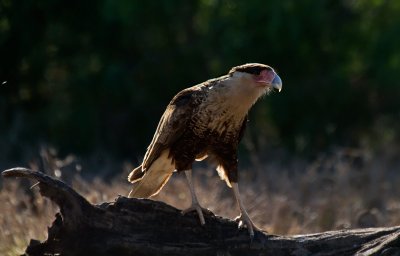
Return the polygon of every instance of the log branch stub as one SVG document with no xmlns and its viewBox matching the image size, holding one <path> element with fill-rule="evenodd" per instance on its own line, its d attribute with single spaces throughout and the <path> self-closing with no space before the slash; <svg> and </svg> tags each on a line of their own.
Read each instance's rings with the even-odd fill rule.
<svg viewBox="0 0 400 256">
<path fill-rule="evenodd" d="M 40 193 L 56 203 L 60 208 L 60 213 L 56 213 L 56 218 L 48 230 L 48 238 L 43 243 L 32 239 L 24 255 L 47 255 L 51 254 L 70 255 L 228 255 L 359 255 L 373 255 L 400 256 L 400 227 L 377 228 L 331 231 L 322 233 L 290 236 L 277 236 L 257 231 L 255 238 L 251 241 L 246 229 L 239 229 L 236 222 L 228 219 L 217 216 L 210 212 L 205 214 L 206 225 L 202 226 L 198 223 L 198 218 L 194 212 L 182 217 L 181 211 L 165 203 L 146 199 L 127 198 L 122 196 L 117 197 L 114 202 L 107 202 L 97 205 L 90 204 L 87 200 L 66 184 L 43 173 L 19 167 L 7 170 L 2 172 L 3 177 L 20 177 L 33 179 L 39 181 Z"/>
</svg>

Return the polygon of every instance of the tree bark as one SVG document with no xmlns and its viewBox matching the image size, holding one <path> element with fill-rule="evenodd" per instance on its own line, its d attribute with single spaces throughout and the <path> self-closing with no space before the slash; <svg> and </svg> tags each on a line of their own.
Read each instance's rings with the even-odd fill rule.
<svg viewBox="0 0 400 256">
<path fill-rule="evenodd" d="M 23 177 L 37 180 L 42 195 L 51 199 L 60 207 L 60 212 L 56 214 L 56 218 L 48 230 L 48 238 L 43 243 L 32 239 L 24 255 L 277 255 L 400 255 L 400 227 L 359 229 L 332 231 L 314 234 L 287 236 L 278 236 L 256 231 L 255 239 L 251 240 L 246 229 L 238 228 L 237 222 L 214 215 L 210 212 L 205 214 L 206 224 L 201 227 L 195 214 L 189 214 L 182 216 L 179 210 L 162 202 L 145 199 L 137 199 L 120 196 L 113 202 L 107 202 L 97 205 L 93 205 L 66 184 L 42 173 L 23 168 L 14 168 L 2 172 L 3 177 Z"/>
</svg>

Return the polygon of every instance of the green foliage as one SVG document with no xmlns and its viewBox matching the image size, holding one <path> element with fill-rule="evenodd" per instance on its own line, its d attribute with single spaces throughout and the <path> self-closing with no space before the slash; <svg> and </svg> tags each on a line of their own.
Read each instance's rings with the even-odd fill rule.
<svg viewBox="0 0 400 256">
<path fill-rule="evenodd" d="M 232 66 L 250 62 L 260 62 L 269 64 L 278 70 L 285 84 L 282 93 L 271 95 L 258 104 L 252 113 L 250 135 L 255 138 L 264 137 L 297 151 L 322 150 L 334 144 L 355 146 L 372 134 L 379 119 L 390 125 L 398 121 L 400 112 L 400 88 L 398 74 L 400 67 L 400 4 L 396 1 L 370 0 L 358 1 L 307 0 L 231 1 L 224 0 L 172 1 L 67 1 L 20 1 L 0 0 L 0 139 L 8 149 L 46 141 L 64 150 L 85 153 L 101 147 L 120 155 L 129 156 L 142 154 L 166 105 L 174 94 L 184 88 L 226 73 Z"/>
</svg>

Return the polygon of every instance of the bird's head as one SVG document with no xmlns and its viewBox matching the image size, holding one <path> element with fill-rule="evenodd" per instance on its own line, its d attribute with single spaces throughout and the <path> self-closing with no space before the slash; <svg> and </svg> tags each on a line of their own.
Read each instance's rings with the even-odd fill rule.
<svg viewBox="0 0 400 256">
<path fill-rule="evenodd" d="M 270 91 L 274 89 L 278 90 L 280 92 L 282 89 L 282 82 L 280 78 L 276 73 L 273 68 L 269 66 L 264 64 L 254 63 L 250 63 L 234 67 L 229 71 L 228 75 L 233 78 L 239 79 L 242 85 L 252 87 L 249 89 L 256 89 L 261 91 L 264 93 Z"/>
</svg>

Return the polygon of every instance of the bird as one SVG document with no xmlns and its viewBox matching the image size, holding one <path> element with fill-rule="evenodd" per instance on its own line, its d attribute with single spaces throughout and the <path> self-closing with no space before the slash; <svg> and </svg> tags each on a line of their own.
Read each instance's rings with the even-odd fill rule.
<svg viewBox="0 0 400 256">
<path fill-rule="evenodd" d="M 191 206 L 182 211 L 182 215 L 192 211 L 197 212 L 201 226 L 205 224 L 203 212 L 207 209 L 202 208 L 196 195 L 192 178 L 192 164 L 196 161 L 209 160 L 217 165 L 216 169 L 220 177 L 232 190 L 241 214 L 237 218 L 240 226 L 247 226 L 250 237 L 254 238 L 254 230 L 261 230 L 256 227 L 246 210 L 240 195 L 238 183 L 238 146 L 243 136 L 248 120 L 248 112 L 258 99 L 264 95 L 275 90 L 280 92 L 282 88 L 282 81 L 273 68 L 267 65 L 258 63 L 249 63 L 231 68 L 227 74 L 185 89 L 176 94 L 169 103 L 159 122 L 154 135 L 141 164 L 129 174 L 128 181 L 135 184 L 127 197 L 146 198 L 157 195 L 170 178 L 174 172 L 184 172 L 186 177 L 192 201 Z"/>
</svg>

